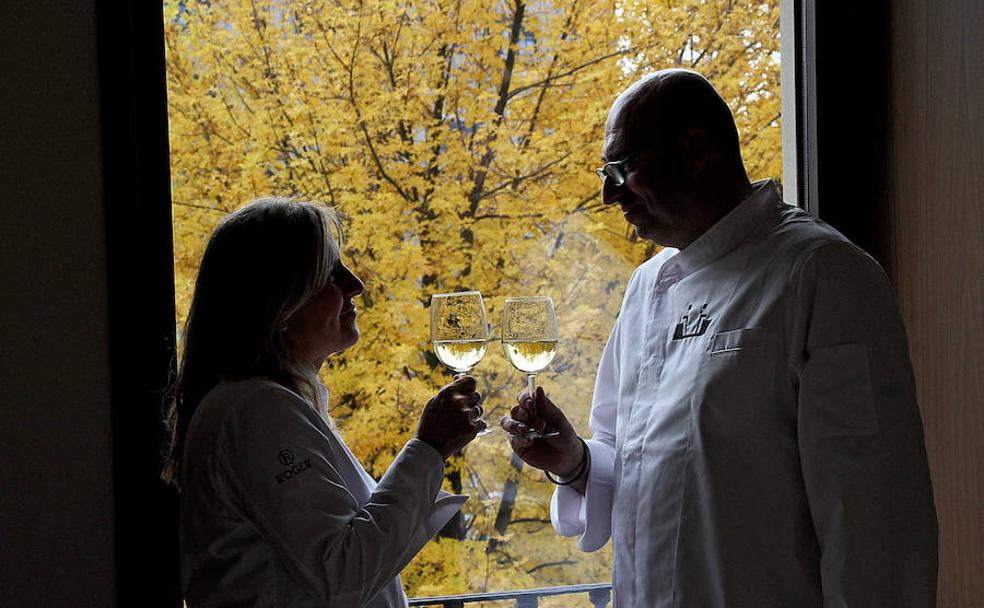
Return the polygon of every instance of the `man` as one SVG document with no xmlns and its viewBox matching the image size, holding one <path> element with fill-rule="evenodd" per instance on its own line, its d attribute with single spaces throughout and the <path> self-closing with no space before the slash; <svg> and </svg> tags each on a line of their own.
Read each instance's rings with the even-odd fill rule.
<svg viewBox="0 0 984 608">
<path fill-rule="evenodd" d="M 617 607 L 696 607 L 933 606 L 937 571 L 937 524 L 905 333 L 886 278 L 876 262 L 828 226 L 795 207 L 784 205 L 772 182 L 749 183 L 740 155 L 737 131 L 727 105 L 703 76 L 684 70 L 666 70 L 636 82 L 618 97 L 608 114 L 602 175 L 604 203 L 617 204 L 640 236 L 668 246 L 637 269 L 626 287 L 623 305 L 600 362 L 590 420 L 591 440 L 580 440 L 560 409 L 538 389 L 534 400 L 524 393 L 502 426 L 514 435 L 512 449 L 559 484 L 550 507 L 554 526 L 561 535 L 578 536 L 581 549 L 592 552 L 613 539 L 613 590 Z M 529 430 L 559 430 L 559 436 L 542 439 L 520 438 Z"/>
</svg>

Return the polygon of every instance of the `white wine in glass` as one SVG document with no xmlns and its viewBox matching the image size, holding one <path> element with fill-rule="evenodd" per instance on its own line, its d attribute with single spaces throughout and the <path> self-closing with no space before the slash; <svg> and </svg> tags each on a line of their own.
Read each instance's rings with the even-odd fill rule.
<svg viewBox="0 0 984 608">
<path fill-rule="evenodd" d="M 558 343 L 558 333 L 556 315 L 552 300 L 546 296 L 522 297 L 506 298 L 503 314 L 502 339 L 503 350 L 507 358 L 514 367 L 527 375 L 527 386 L 530 397 L 534 396 L 536 374 L 546 368 L 555 357 Z M 526 434 L 526 438 L 539 438 L 557 436 L 558 432 L 540 432 L 532 430 Z"/>
<path fill-rule="evenodd" d="M 437 358 L 456 375 L 468 373 L 482 359 L 486 352 L 489 338 L 489 327 L 482 297 L 479 291 L 432 294 L 431 301 L 431 342 Z M 486 428 L 477 435 L 487 435 L 491 430 L 486 422 Z"/>
<path fill-rule="evenodd" d="M 519 370 L 532 376 L 546 368 L 556 355 L 557 340 L 512 340 L 503 342 L 503 347 L 507 358 L 513 366 Z"/>
<path fill-rule="evenodd" d="M 442 363 L 456 373 L 466 373 L 482 359 L 487 349 L 487 339 L 466 339 L 462 340 L 436 340 L 432 342 L 436 356 Z"/>
</svg>

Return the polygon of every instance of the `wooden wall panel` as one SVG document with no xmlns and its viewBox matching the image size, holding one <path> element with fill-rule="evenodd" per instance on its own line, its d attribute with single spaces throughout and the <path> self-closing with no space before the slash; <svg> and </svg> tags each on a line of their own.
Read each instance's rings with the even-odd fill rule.
<svg viewBox="0 0 984 608">
<path fill-rule="evenodd" d="M 889 258 L 886 265 L 896 287 L 909 338 L 921 406 L 941 528 L 939 607 L 948 608 L 984 606 L 984 361 L 984 4 L 978 0 L 902 0 L 892 3 L 891 28 L 890 207 L 887 228 Z"/>
</svg>

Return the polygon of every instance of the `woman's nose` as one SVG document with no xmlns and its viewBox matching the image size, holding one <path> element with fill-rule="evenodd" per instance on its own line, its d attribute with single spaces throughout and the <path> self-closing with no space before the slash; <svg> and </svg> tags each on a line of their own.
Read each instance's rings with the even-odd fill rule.
<svg viewBox="0 0 984 608">
<path fill-rule="evenodd" d="M 361 294 L 364 290 L 364 283 L 355 273 L 348 269 L 348 275 L 346 283 L 346 292 L 349 298 Z"/>
</svg>

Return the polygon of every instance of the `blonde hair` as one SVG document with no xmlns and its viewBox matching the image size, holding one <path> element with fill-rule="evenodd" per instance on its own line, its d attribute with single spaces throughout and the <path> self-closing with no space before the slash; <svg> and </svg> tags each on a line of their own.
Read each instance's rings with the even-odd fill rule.
<svg viewBox="0 0 984 608">
<path fill-rule="evenodd" d="M 336 211 L 320 204 L 281 197 L 258 198 L 224 218 L 212 233 L 203 255 L 182 340 L 183 347 L 179 371 L 169 392 L 167 422 L 171 440 L 162 480 L 179 487 L 183 451 L 189 423 L 203 397 L 222 380 L 238 380 L 264 375 L 295 391 L 314 405 L 319 414 L 327 418 L 327 402 L 320 388 L 317 369 L 292 355 L 282 329 L 289 317 L 327 284 L 340 257 L 342 234 L 340 219 Z"/>
</svg>

